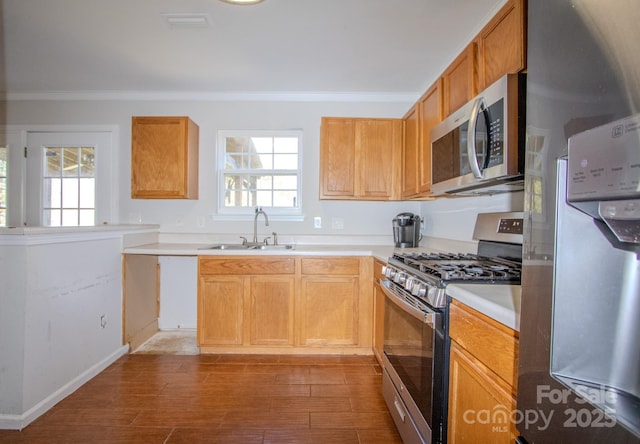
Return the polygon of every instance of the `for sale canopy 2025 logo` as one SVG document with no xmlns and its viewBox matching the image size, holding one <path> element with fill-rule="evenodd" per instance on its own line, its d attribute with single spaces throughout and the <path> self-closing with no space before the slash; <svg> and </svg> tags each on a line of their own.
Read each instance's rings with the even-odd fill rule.
<svg viewBox="0 0 640 444">
<path fill-rule="evenodd" d="M 527 430 L 534 427 L 542 431 L 548 429 L 554 416 L 560 414 L 564 416 L 560 419 L 565 428 L 584 428 L 591 427 L 595 428 L 612 427 L 616 426 L 615 407 L 618 395 L 604 387 L 594 388 L 576 384 L 575 391 L 582 397 L 576 396 L 570 389 L 553 389 L 546 385 L 538 385 L 536 393 L 536 403 L 541 405 L 545 402 L 556 406 L 567 405 L 569 398 L 574 401 L 578 408 L 536 409 L 516 410 L 509 410 L 506 406 L 498 404 L 491 409 L 483 409 L 479 410 L 469 409 L 464 412 L 463 421 L 467 424 L 477 424 L 491 426 L 492 431 L 498 433 L 508 433 L 511 424 L 515 424 L 520 430 Z M 590 404 L 597 404 L 602 408 L 595 408 Z"/>
</svg>

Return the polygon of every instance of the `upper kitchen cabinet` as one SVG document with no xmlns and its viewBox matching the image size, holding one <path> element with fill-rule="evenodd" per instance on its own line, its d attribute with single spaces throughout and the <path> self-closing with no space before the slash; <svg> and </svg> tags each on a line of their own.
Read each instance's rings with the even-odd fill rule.
<svg viewBox="0 0 640 444">
<path fill-rule="evenodd" d="M 403 119 L 379 119 L 322 117 L 320 151 L 320 199 L 349 200 L 397 200 L 401 197 L 402 139 Z"/>
<path fill-rule="evenodd" d="M 419 177 L 418 186 L 419 192 L 422 197 L 430 195 L 431 189 L 431 148 L 430 135 L 431 131 L 436 125 L 442 121 L 442 88 L 442 80 L 438 80 L 435 84 L 431 86 L 418 102 L 419 112 L 419 144 L 420 148 L 419 153 Z"/>
<path fill-rule="evenodd" d="M 430 197 L 431 175 L 431 157 L 430 134 L 431 129 L 442 120 L 442 81 L 440 79 L 428 89 L 414 106 L 404 117 L 403 186 L 403 192 L 402 197 L 409 199 Z"/>
<path fill-rule="evenodd" d="M 481 91 L 506 74 L 520 72 L 526 68 L 526 0 L 509 0 L 483 29 L 476 38 L 478 49 L 478 84 Z"/>
<path fill-rule="evenodd" d="M 198 153 L 199 129 L 197 125 L 187 117 L 132 117 L 132 161 L 131 192 L 132 198 L 161 199 L 198 199 Z"/>
<path fill-rule="evenodd" d="M 418 103 L 407 112 L 403 119 L 404 128 L 403 129 L 403 177 L 402 198 L 412 198 L 417 196 L 419 192 L 418 180 L 419 174 L 419 128 L 418 124 L 419 120 L 419 105 Z"/>
<path fill-rule="evenodd" d="M 467 47 L 449 66 L 442 75 L 441 79 L 443 91 L 443 107 L 444 117 L 446 117 L 471 100 L 477 93 L 476 68 L 476 43 L 472 42 Z"/>
</svg>

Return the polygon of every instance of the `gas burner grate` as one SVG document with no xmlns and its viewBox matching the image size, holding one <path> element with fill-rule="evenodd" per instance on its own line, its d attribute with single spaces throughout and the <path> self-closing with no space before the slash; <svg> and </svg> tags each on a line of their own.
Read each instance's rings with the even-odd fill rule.
<svg viewBox="0 0 640 444">
<path fill-rule="evenodd" d="M 500 258 L 490 258 L 468 253 L 405 253 L 393 255 L 395 259 L 401 262 L 411 269 L 433 277 L 434 279 L 444 282 L 508 282 L 519 283 L 521 278 L 521 264 Z"/>
</svg>

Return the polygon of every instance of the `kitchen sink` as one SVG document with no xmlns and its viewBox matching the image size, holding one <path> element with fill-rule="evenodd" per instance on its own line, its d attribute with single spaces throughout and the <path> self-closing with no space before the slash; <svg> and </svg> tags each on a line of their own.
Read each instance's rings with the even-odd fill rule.
<svg viewBox="0 0 640 444">
<path fill-rule="evenodd" d="M 292 245 L 284 244 L 282 245 L 261 245 L 253 247 L 253 249 L 266 250 L 285 250 L 292 249 L 295 247 Z"/>
<path fill-rule="evenodd" d="M 211 249 L 228 250 L 246 250 L 252 248 L 248 245 L 238 244 L 226 244 L 220 243 L 222 244 L 215 244 L 202 247 L 198 248 L 201 250 Z"/>
<path fill-rule="evenodd" d="M 251 244 L 250 243 L 244 244 L 235 244 L 219 243 L 198 248 L 201 250 L 213 249 L 216 250 L 286 250 L 293 249 L 295 246 L 286 244 L 280 245 Z"/>
</svg>

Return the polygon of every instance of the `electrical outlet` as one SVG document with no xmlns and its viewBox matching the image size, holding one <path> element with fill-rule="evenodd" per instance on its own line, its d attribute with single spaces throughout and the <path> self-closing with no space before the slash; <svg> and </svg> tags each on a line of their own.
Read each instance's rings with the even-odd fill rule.
<svg viewBox="0 0 640 444">
<path fill-rule="evenodd" d="M 332 228 L 337 230 L 341 230 L 344 229 L 344 220 L 343 218 L 339 218 L 335 217 L 333 218 L 332 219 Z"/>
<path fill-rule="evenodd" d="M 205 226 L 205 216 L 198 216 L 197 219 L 197 226 L 201 228 Z"/>
<path fill-rule="evenodd" d="M 319 229 L 322 228 L 322 218 L 320 217 L 314 217 L 314 227 L 315 229 Z"/>
<path fill-rule="evenodd" d="M 103 314 L 100 318 L 100 325 L 102 329 L 106 328 L 107 322 L 106 317 L 107 316 Z"/>
</svg>

